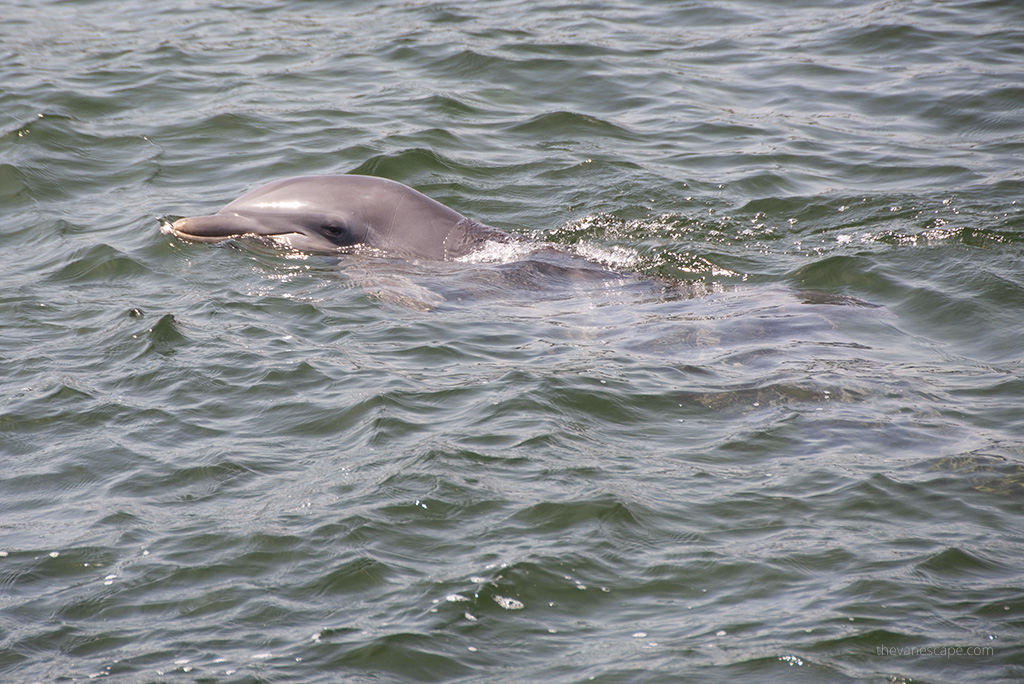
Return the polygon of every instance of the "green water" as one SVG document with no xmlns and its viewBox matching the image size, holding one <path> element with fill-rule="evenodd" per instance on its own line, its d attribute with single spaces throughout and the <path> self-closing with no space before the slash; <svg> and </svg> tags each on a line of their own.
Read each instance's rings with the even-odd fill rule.
<svg viewBox="0 0 1024 684">
<path fill-rule="evenodd" d="M 11 1 L 0 7 L 0 321 L 0 681 L 7 682 L 825 682 L 1018 682 L 1024 675 L 1024 8 L 1017 2 L 482 2 L 169 2 Z M 189 245 L 159 232 L 165 219 L 212 212 L 257 185 L 291 175 L 356 172 L 404 182 L 467 215 L 556 249 L 438 263 L 359 255 L 333 257 L 280 253 L 245 245 Z"/>
</svg>

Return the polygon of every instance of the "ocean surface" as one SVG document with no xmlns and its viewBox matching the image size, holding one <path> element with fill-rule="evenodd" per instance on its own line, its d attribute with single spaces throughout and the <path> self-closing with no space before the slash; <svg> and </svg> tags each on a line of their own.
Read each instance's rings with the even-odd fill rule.
<svg viewBox="0 0 1024 684">
<path fill-rule="evenodd" d="M 300 1 L 5 0 L 0 18 L 0 682 L 361 683 L 1005 683 L 1024 681 L 1024 4 L 1017 1 L 791 1 Z M 358 173 L 397 179 L 484 223 L 525 236 L 526 249 L 486 248 L 457 262 L 287 253 L 242 243 L 186 244 L 159 229 L 175 217 L 211 213 L 257 185 L 292 175 Z"/>
</svg>

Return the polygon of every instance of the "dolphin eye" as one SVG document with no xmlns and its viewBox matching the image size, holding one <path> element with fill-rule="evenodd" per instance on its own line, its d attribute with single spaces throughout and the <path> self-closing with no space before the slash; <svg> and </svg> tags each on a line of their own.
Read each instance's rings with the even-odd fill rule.
<svg viewBox="0 0 1024 684">
<path fill-rule="evenodd" d="M 334 222 L 322 224 L 321 229 L 325 235 L 331 238 L 343 238 L 347 236 L 349 232 L 346 226 L 342 224 Z"/>
</svg>

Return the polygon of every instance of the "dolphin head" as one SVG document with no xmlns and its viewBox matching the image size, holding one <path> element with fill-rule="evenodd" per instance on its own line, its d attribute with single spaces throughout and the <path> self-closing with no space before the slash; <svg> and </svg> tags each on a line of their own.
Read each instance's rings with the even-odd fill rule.
<svg viewBox="0 0 1024 684">
<path fill-rule="evenodd" d="M 274 246 L 308 252 L 336 252 L 355 245 L 363 245 L 401 254 L 442 259 L 446 257 L 445 242 L 457 224 L 465 220 L 463 215 L 398 182 L 368 176 L 346 175 L 289 178 L 255 189 L 232 202 L 213 215 L 182 218 L 164 227 L 164 231 L 184 239 L 199 242 L 217 242 L 229 239 L 254 239 Z"/>
</svg>

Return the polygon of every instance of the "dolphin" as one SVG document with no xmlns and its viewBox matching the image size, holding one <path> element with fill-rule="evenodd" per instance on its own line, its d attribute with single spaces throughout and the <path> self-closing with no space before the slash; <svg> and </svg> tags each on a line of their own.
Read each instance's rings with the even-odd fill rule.
<svg viewBox="0 0 1024 684">
<path fill-rule="evenodd" d="M 276 247 L 305 252 L 330 253 L 355 251 L 363 246 L 388 254 L 413 258 L 440 260 L 456 259 L 472 252 L 488 241 L 509 242 L 518 238 L 468 217 L 399 182 L 377 177 L 358 175 L 326 175 L 288 178 L 259 187 L 243 195 L 212 215 L 181 218 L 163 226 L 162 230 L 185 240 L 199 242 L 218 242 L 230 239 L 252 239 Z"/>
</svg>

